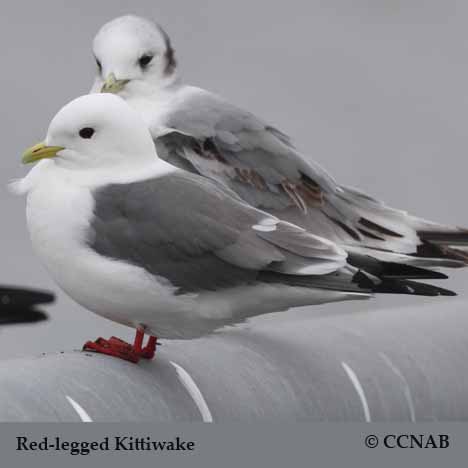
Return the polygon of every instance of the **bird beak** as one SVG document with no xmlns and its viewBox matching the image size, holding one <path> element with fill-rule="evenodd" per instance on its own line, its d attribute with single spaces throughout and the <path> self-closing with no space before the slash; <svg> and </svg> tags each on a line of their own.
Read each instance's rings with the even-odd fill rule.
<svg viewBox="0 0 468 468">
<path fill-rule="evenodd" d="M 101 89 L 101 93 L 113 93 L 115 94 L 122 90 L 125 86 L 130 80 L 126 79 L 123 79 L 117 80 L 114 74 L 115 73 L 110 73 L 106 79 Z"/>
<path fill-rule="evenodd" d="M 37 144 L 26 150 L 23 154 L 22 160 L 23 164 L 27 164 L 35 162 L 43 159 L 56 157 L 57 153 L 66 148 L 57 146 L 46 146 L 45 142 L 40 142 L 42 143 Z"/>
</svg>

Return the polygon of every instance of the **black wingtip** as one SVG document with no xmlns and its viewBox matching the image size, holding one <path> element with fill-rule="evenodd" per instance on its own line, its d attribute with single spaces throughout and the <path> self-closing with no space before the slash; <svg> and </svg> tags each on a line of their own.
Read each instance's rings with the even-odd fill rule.
<svg viewBox="0 0 468 468">
<path fill-rule="evenodd" d="M 353 283 L 357 284 L 359 288 L 361 288 L 365 290 L 374 291 L 378 284 L 379 280 L 372 276 L 361 270 L 358 270 L 354 275 L 352 281 Z"/>
<path fill-rule="evenodd" d="M 441 272 L 402 263 L 380 261 L 370 256 L 353 253 L 349 253 L 347 259 L 349 263 L 360 270 L 365 271 L 375 277 L 384 278 L 390 278 L 394 279 L 398 278 L 403 279 L 448 279 L 447 275 Z"/>
<path fill-rule="evenodd" d="M 353 282 L 357 284 L 360 288 L 369 290 L 376 293 L 397 294 L 424 296 L 456 296 L 457 294 L 453 291 L 428 284 L 405 279 L 383 278 L 376 278 L 369 275 L 362 271 L 358 271 L 353 278 Z"/>
<path fill-rule="evenodd" d="M 427 269 L 410 265 L 388 262 L 382 262 L 383 270 L 380 276 L 387 278 L 394 278 L 417 279 L 448 279 L 447 275 L 441 272 Z"/>
<path fill-rule="evenodd" d="M 401 294 L 436 297 L 437 296 L 456 296 L 457 294 L 453 291 L 428 284 L 409 280 L 389 279 L 385 279 L 376 287 L 375 292 L 397 294 Z"/>
</svg>

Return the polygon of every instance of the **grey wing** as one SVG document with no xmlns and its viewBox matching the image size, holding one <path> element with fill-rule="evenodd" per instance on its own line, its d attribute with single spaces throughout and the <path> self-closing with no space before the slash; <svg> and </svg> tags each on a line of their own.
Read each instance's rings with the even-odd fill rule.
<svg viewBox="0 0 468 468">
<path fill-rule="evenodd" d="M 89 242 L 90 247 L 102 255 L 140 266 L 152 274 L 166 279 L 182 292 L 193 292 L 231 287 L 257 281 L 262 271 L 277 272 L 288 275 L 320 275 L 334 272 L 346 264 L 346 253 L 333 243 L 319 238 L 298 227 L 282 221 L 250 206 L 232 196 L 214 182 L 182 171 L 178 171 L 170 175 L 129 184 L 115 184 L 102 188 L 95 193 L 96 204 Z"/>
<path fill-rule="evenodd" d="M 231 105 L 217 96 L 194 87 L 192 92 L 175 103 L 171 111 L 165 116 L 164 123 L 165 129 L 156 128 L 152 131 L 160 157 L 182 168 L 220 181 L 237 193 L 251 205 L 268 211 L 283 210 L 289 207 L 295 207 L 305 213 L 309 207 L 322 205 L 324 192 L 332 192 L 336 190 L 336 185 L 330 176 L 319 166 L 305 162 L 291 144 L 289 137 L 273 127 L 266 124 L 252 114 Z"/>
<path fill-rule="evenodd" d="M 247 112 L 232 105 L 213 94 L 197 88 L 192 88 L 181 99 L 177 100 L 164 120 L 165 131 L 153 127 L 152 131 L 159 156 L 184 169 L 218 181 L 228 187 L 249 204 L 302 227 L 317 235 L 353 249 L 358 252 L 386 260 L 426 266 L 460 266 L 468 262 L 466 254 L 453 249 L 439 248 L 432 235 L 430 242 L 426 232 L 438 232 L 440 239 L 462 234 L 457 229 L 429 222 L 409 215 L 403 211 L 394 209 L 356 190 L 338 185 L 319 165 L 303 159 L 286 135 Z M 465 232 L 462 245 L 468 245 L 468 236 Z M 382 251 L 388 252 L 383 259 Z M 428 241 L 432 247 L 427 248 Z"/>
</svg>

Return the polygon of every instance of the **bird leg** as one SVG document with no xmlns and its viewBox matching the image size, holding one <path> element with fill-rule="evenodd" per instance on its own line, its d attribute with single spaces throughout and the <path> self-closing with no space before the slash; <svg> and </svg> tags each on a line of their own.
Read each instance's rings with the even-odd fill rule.
<svg viewBox="0 0 468 468">
<path fill-rule="evenodd" d="M 159 343 L 157 341 L 157 337 L 155 336 L 150 336 L 148 340 L 147 344 L 142 350 L 142 357 L 146 359 L 153 359 L 155 354 L 156 348 L 156 347 Z"/>
<path fill-rule="evenodd" d="M 134 344 L 132 345 L 116 337 L 112 337 L 107 340 L 100 337 L 95 342 L 90 341 L 86 342 L 82 349 L 85 351 L 91 351 L 116 357 L 135 363 L 138 363 L 141 358 L 146 359 L 151 359 L 154 357 L 157 343 L 157 337 L 151 335 L 146 345 L 143 348 L 144 328 L 139 327 L 136 332 Z"/>
</svg>

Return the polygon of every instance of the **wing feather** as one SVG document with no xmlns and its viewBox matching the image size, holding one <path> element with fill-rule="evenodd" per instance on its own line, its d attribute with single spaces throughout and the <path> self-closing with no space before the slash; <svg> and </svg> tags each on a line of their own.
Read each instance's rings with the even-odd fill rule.
<svg viewBox="0 0 468 468">
<path fill-rule="evenodd" d="M 292 144 L 291 139 L 281 131 L 257 118 L 252 114 L 232 105 L 218 96 L 198 88 L 184 87 L 157 126 L 151 128 L 159 154 L 163 158 L 184 169 L 218 181 L 236 193 L 249 204 L 280 218 L 298 225 L 317 235 L 346 247 L 363 248 L 374 252 L 378 259 L 382 250 L 406 256 L 424 257 L 423 264 L 430 265 L 432 253 L 435 267 L 441 264 L 441 258 L 456 259 L 468 264 L 468 256 L 463 256 L 453 248 L 433 249 L 432 244 L 451 242 L 455 232 L 458 245 L 468 245 L 468 233 L 446 226 L 441 226 L 409 215 L 403 211 L 394 209 L 360 191 L 338 185 L 326 171 L 314 162 L 305 160 Z M 438 232 L 437 236 L 427 235 L 427 231 Z"/>
<path fill-rule="evenodd" d="M 165 278 L 182 291 L 192 292 L 230 287 L 255 281 L 262 270 L 280 271 L 288 274 L 301 275 L 325 274 L 333 272 L 346 265 L 346 253 L 333 243 L 308 233 L 301 228 L 284 222 L 245 203 L 215 182 L 183 171 L 178 171 L 169 175 L 128 184 L 116 184 L 104 187 L 95 193 L 96 205 L 89 243 L 92 248 L 102 255 L 121 260 L 140 266 L 156 276 Z"/>
</svg>

